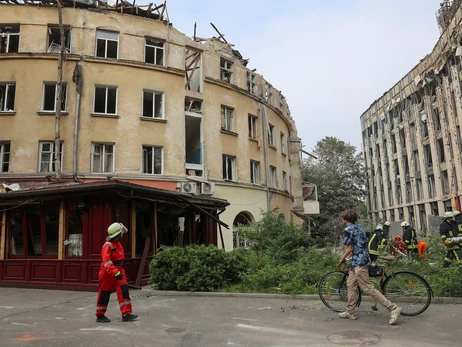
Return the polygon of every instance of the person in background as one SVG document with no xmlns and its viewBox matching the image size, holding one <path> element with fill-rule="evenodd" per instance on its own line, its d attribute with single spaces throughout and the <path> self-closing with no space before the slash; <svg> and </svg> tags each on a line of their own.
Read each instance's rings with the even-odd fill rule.
<svg viewBox="0 0 462 347">
<path fill-rule="evenodd" d="M 443 216 L 443 221 L 440 225 L 440 235 L 442 240 L 447 248 L 447 252 L 444 258 L 443 263 L 443 267 L 449 267 L 453 263 L 461 265 L 462 261 L 462 254 L 459 243 L 453 243 L 450 239 L 458 236 L 462 236 L 458 231 L 457 226 L 453 221 L 454 220 L 452 212 L 446 212 Z"/>
<path fill-rule="evenodd" d="M 407 221 L 402 221 L 401 226 L 403 229 L 403 241 L 405 244 L 405 246 L 409 259 L 413 260 L 417 260 L 418 258 L 418 248 L 417 235 L 416 230 L 412 227 L 411 227 Z"/>
<path fill-rule="evenodd" d="M 394 250 L 392 247 L 392 254 L 395 255 L 399 253 L 397 252 L 400 252 L 405 255 L 406 255 L 406 251 L 404 242 L 402 240 L 402 236 L 400 235 L 398 235 L 394 237 L 393 242 Z"/>
<path fill-rule="evenodd" d="M 391 224 L 391 222 L 387 221 L 383 224 L 383 237 L 388 241 L 390 237 L 390 229 L 389 231 Z"/>
<path fill-rule="evenodd" d="M 390 313 L 389 325 L 395 324 L 401 314 L 402 308 L 391 302 L 379 291 L 375 289 L 369 278 L 368 268 L 371 262 L 368 250 L 368 242 L 364 230 L 356 222 L 358 217 L 356 211 L 347 209 L 341 215 L 343 225 L 345 226 L 343 240 L 346 247 L 338 265 L 343 264 L 347 259 L 351 257 L 351 263 L 347 282 L 348 294 L 348 301 L 345 312 L 338 313 L 340 317 L 356 320 L 355 307 L 358 284 L 365 293 L 369 295 L 377 302 L 386 308 Z"/>
<path fill-rule="evenodd" d="M 377 224 L 376 228 L 373 233 L 369 240 L 368 245 L 368 250 L 372 263 L 374 263 L 377 259 L 380 254 L 383 253 L 384 248 L 382 243 L 386 240 L 383 237 L 383 228 L 382 224 Z"/>
<path fill-rule="evenodd" d="M 128 229 L 121 223 L 115 222 L 108 227 L 108 236 L 106 239 L 107 242 L 102 246 L 101 255 L 102 261 L 98 277 L 99 281 L 96 316 L 96 322 L 103 323 L 107 323 L 111 320 L 105 316 L 110 298 L 111 291 L 115 288 L 117 295 L 120 310 L 122 314 L 122 322 L 134 321 L 138 316 L 132 314 L 132 308 L 126 276 L 122 266 L 125 255 L 124 249 L 120 241 L 124 233 L 128 233 Z"/>
</svg>

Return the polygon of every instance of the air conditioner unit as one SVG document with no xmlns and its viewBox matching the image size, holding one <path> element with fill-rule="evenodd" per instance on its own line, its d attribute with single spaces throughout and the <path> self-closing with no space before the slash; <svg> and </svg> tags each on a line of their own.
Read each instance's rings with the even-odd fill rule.
<svg viewBox="0 0 462 347">
<path fill-rule="evenodd" d="M 197 186 L 196 182 L 181 182 L 180 188 L 180 192 L 184 193 L 197 194 Z"/>
<path fill-rule="evenodd" d="M 213 183 L 206 182 L 202 182 L 201 185 L 201 194 L 210 195 L 214 194 L 214 192 L 215 184 Z"/>
</svg>

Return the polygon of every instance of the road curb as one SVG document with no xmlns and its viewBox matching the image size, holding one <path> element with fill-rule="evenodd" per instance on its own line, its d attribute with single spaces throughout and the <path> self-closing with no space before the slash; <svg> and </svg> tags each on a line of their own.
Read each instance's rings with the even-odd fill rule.
<svg viewBox="0 0 462 347">
<path fill-rule="evenodd" d="M 144 286 L 139 291 L 133 290 L 130 292 L 131 298 L 142 297 L 165 296 L 178 296 L 215 297 L 230 297 L 253 298 L 266 298 L 293 299 L 298 300 L 302 299 L 307 300 L 320 300 L 319 295 L 300 295 L 278 294 L 247 293 L 237 293 L 215 292 L 199 292 L 177 291 L 168 291 L 156 290 L 149 286 Z M 432 303 L 439 304 L 462 304 L 462 298 L 458 297 L 432 297 Z M 369 296 L 363 296 L 362 301 L 373 301 Z"/>
</svg>

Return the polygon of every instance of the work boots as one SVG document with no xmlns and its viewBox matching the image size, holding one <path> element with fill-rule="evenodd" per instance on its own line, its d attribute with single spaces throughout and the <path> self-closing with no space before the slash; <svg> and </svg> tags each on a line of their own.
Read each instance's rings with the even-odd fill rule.
<svg viewBox="0 0 462 347">
<path fill-rule="evenodd" d="M 127 314 L 122 316 L 122 321 L 124 322 L 133 321 L 139 316 L 131 314 Z"/>
<path fill-rule="evenodd" d="M 104 315 L 96 318 L 96 322 L 103 323 L 109 323 L 111 320 Z"/>
</svg>

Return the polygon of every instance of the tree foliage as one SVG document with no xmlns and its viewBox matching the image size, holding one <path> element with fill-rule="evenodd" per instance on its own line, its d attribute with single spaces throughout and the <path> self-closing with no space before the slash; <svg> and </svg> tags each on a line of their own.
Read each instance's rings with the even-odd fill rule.
<svg viewBox="0 0 462 347">
<path fill-rule="evenodd" d="M 348 208 L 356 209 L 359 213 L 364 212 L 361 208 L 363 204 L 365 196 L 364 186 L 365 182 L 365 177 L 361 153 L 356 153 L 356 147 L 350 144 L 333 137 L 327 137 L 317 142 L 313 152 L 317 159 L 311 158 L 305 160 L 303 164 L 302 173 L 303 182 L 316 184 L 318 191 L 318 198 L 320 206 L 320 215 L 313 218 L 316 225 L 313 231 L 318 235 L 327 240 L 333 241 L 338 240 L 341 235 L 342 227 L 340 223 L 340 215 L 342 211 Z"/>
</svg>

